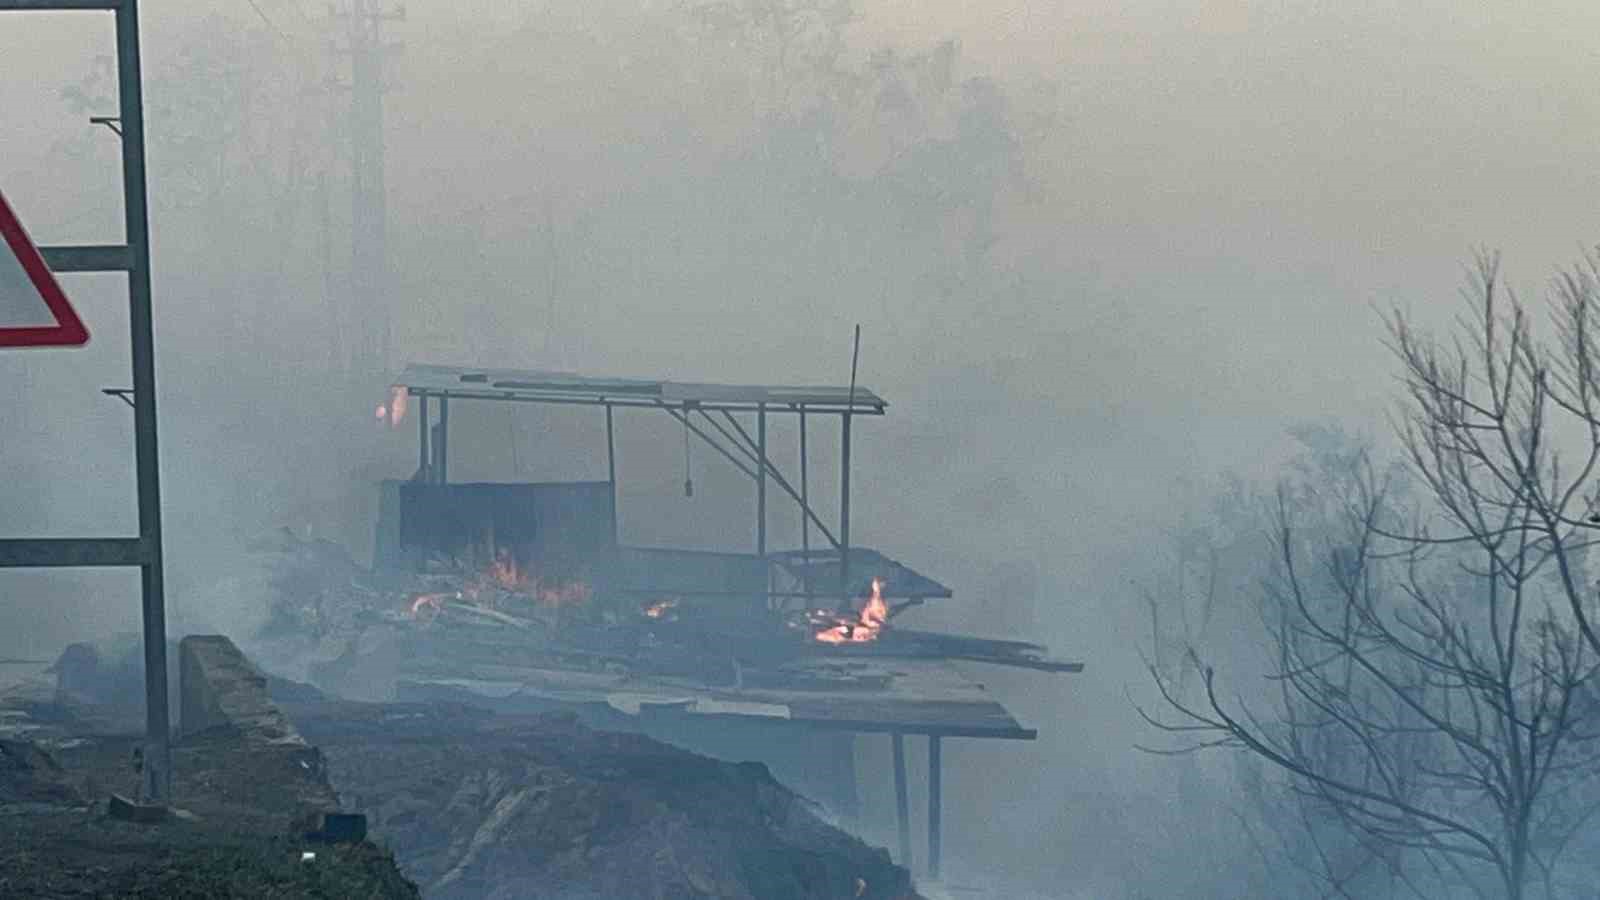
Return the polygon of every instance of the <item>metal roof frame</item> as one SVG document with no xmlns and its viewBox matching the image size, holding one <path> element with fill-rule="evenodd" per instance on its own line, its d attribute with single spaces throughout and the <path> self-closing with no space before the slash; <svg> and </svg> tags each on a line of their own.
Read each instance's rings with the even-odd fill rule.
<svg viewBox="0 0 1600 900">
<path fill-rule="evenodd" d="M 408 364 L 394 384 L 414 396 L 425 396 L 557 404 L 652 407 L 733 412 L 804 412 L 816 414 L 884 415 L 888 404 L 883 398 L 865 387 L 770 385 L 741 385 L 649 379 L 588 376 L 564 372 Z"/>
<path fill-rule="evenodd" d="M 888 403 L 877 394 L 854 383 L 848 388 L 817 386 L 733 385 L 626 378 L 604 378 L 562 372 L 408 364 L 391 387 L 417 399 L 419 465 L 413 480 L 448 484 L 449 403 L 451 399 L 592 406 L 604 409 L 607 440 L 607 469 L 616 511 L 615 408 L 659 409 L 755 482 L 757 498 L 756 553 L 767 556 L 767 498 L 769 481 L 793 499 L 801 515 L 802 552 L 810 553 L 813 527 L 840 556 L 838 603 L 842 610 L 850 604 L 850 492 L 852 420 L 859 415 L 884 416 Z M 826 525 L 811 504 L 807 468 L 808 415 L 838 415 L 840 422 L 840 503 L 837 533 Z M 767 453 L 767 418 L 770 413 L 790 413 L 798 415 L 800 468 L 797 487 L 784 476 Z M 737 414 L 753 414 L 755 422 L 740 422 Z M 437 399 L 437 423 L 429 407 Z"/>
</svg>

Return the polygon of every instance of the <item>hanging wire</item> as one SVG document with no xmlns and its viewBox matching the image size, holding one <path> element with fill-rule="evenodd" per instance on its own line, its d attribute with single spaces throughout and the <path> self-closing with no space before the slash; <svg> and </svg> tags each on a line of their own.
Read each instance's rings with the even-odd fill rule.
<svg viewBox="0 0 1600 900">
<path fill-rule="evenodd" d="M 690 438 L 689 427 L 685 415 L 683 432 L 684 446 L 684 496 L 693 498 L 693 484 L 690 465 Z"/>
<path fill-rule="evenodd" d="M 515 426 L 515 417 L 510 404 L 507 404 L 507 418 L 508 440 L 511 452 L 513 465 L 513 471 L 516 476 L 520 476 L 522 472 L 518 450 L 518 439 Z"/>
</svg>

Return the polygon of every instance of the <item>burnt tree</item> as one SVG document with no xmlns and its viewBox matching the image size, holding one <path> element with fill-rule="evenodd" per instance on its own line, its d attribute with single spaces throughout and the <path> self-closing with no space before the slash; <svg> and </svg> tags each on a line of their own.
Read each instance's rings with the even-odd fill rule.
<svg viewBox="0 0 1600 900">
<path fill-rule="evenodd" d="M 1211 653 L 1191 644 L 1184 652 L 1200 679 L 1199 690 L 1183 692 L 1170 667 L 1150 667 L 1170 716 L 1146 718 L 1173 735 L 1199 739 L 1180 748 L 1237 747 L 1286 774 L 1293 791 L 1326 822 L 1337 822 L 1359 850 L 1358 865 L 1380 868 L 1408 894 L 1523 898 L 1536 889 L 1551 897 L 1579 895 L 1588 854 L 1576 852 L 1597 807 L 1595 673 L 1600 651 L 1592 622 L 1593 471 L 1600 457 L 1600 388 L 1593 346 L 1596 259 L 1558 279 L 1554 308 L 1558 340 L 1549 346 L 1534 339 L 1527 312 L 1502 288 L 1495 257 L 1478 259 L 1461 336 L 1448 343 L 1429 338 L 1401 315 L 1390 319 L 1390 335 L 1406 381 L 1398 427 L 1407 465 L 1385 470 L 1358 453 L 1340 475 L 1286 481 L 1272 502 L 1273 569 L 1259 596 L 1272 660 L 1266 691 L 1247 700 L 1222 687 Z M 1349 895 L 1355 872 L 1322 863 L 1333 896 Z"/>
</svg>

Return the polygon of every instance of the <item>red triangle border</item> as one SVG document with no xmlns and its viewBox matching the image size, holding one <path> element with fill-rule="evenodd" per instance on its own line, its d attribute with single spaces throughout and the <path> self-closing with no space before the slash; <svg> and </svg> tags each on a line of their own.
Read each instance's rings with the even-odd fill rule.
<svg viewBox="0 0 1600 900">
<path fill-rule="evenodd" d="M 56 325 L 24 328 L 0 328 L 0 348 L 29 347 L 64 347 L 85 345 L 89 338 L 89 333 L 59 285 L 55 277 L 5 198 L 0 193 L 0 236 L 15 256 L 56 321 Z"/>
</svg>

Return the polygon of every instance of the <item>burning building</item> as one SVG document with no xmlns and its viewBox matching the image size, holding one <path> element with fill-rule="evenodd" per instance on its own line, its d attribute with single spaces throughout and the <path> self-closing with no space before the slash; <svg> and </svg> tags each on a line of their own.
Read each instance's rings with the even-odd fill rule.
<svg viewBox="0 0 1600 900">
<path fill-rule="evenodd" d="M 380 621 L 402 646 L 391 655 L 396 694 L 411 699 L 449 699 L 508 711 L 575 710 L 599 728 L 639 730 L 709 755 L 766 762 L 775 774 L 847 818 L 857 813 L 854 743 L 863 734 L 891 739 L 902 864 L 911 862 L 904 738 L 925 737 L 928 751 L 928 870 L 938 873 L 941 837 L 942 740 L 953 738 L 1029 740 L 1037 735 L 950 663 L 968 661 L 1071 673 L 1082 666 L 1050 659 L 1041 646 L 906 628 L 907 614 L 928 601 L 952 598 L 951 589 L 874 549 L 852 545 L 850 537 L 851 432 L 857 418 L 884 416 L 888 404 L 868 388 L 730 385 L 590 377 L 559 373 L 411 365 L 401 374 L 377 416 L 397 428 L 415 421 L 418 465 L 409 478 L 382 483 L 374 572 L 362 592 L 366 621 Z M 627 545 L 619 540 L 615 413 L 621 409 L 652 411 L 668 417 L 750 480 L 756 499 L 753 552 L 719 552 Z M 591 407 L 605 417 L 605 480 L 552 483 L 456 483 L 449 478 L 452 403 L 528 403 Z M 839 417 L 839 519 L 827 523 L 813 506 L 805 447 L 814 420 Z M 768 453 L 768 420 L 776 415 L 797 417 L 802 462 L 797 473 L 785 474 Z M 793 502 L 802 523 L 798 550 L 768 547 L 769 500 Z"/>
</svg>

